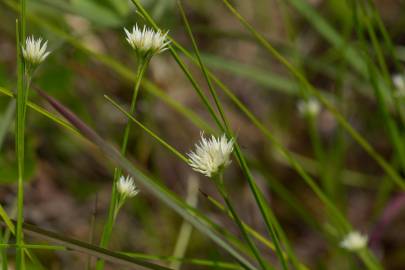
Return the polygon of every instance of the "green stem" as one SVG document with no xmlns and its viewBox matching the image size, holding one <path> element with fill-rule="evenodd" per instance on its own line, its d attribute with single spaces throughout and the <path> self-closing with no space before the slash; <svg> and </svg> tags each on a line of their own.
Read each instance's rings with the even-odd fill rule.
<svg viewBox="0 0 405 270">
<path fill-rule="evenodd" d="M 218 190 L 223 198 L 230 212 L 233 219 L 236 223 L 240 230 L 244 238 L 248 244 L 254 255 L 260 265 L 262 269 L 267 269 L 272 268 L 265 263 L 258 249 L 250 237 L 246 230 L 246 229 L 241 220 L 237 214 L 231 203 L 229 199 L 229 196 L 225 188 L 224 183 L 223 176 L 223 172 L 220 172 L 217 176 L 212 178 L 214 181 L 216 185 Z"/>
<path fill-rule="evenodd" d="M 107 220 L 103 230 L 100 245 L 101 248 L 105 248 L 107 247 L 111 237 L 112 231 L 116 218 L 118 214 L 118 199 L 119 195 L 116 188 L 116 184 L 122 174 L 122 170 L 119 168 L 115 168 L 114 173 L 113 183 L 111 197 L 108 214 Z M 130 114 L 133 115 L 135 111 L 136 107 L 136 103 L 139 91 L 142 78 L 145 72 L 149 62 L 148 59 L 141 59 L 138 64 L 137 73 L 132 97 L 130 109 Z M 128 143 L 129 136 L 131 128 L 131 121 L 128 120 L 125 128 L 122 142 L 121 147 L 121 154 L 126 155 Z M 100 270 L 104 269 L 104 260 L 98 260 L 96 264 L 96 269 Z"/>
<path fill-rule="evenodd" d="M 25 123 L 26 101 L 25 97 L 29 88 L 28 85 L 24 62 L 21 55 L 21 49 L 24 43 L 25 37 L 25 0 L 21 0 L 20 4 L 21 12 L 21 25 L 16 21 L 16 40 L 17 62 L 18 73 L 17 74 L 17 93 L 16 138 L 15 142 L 16 144 L 17 159 L 18 165 L 18 177 L 17 200 L 17 215 L 16 238 L 16 269 L 19 270 L 24 268 L 24 253 L 21 247 L 23 243 L 23 233 L 22 229 L 23 219 L 24 191 L 24 183 L 23 179 L 24 175 L 24 151 Z"/>
</svg>

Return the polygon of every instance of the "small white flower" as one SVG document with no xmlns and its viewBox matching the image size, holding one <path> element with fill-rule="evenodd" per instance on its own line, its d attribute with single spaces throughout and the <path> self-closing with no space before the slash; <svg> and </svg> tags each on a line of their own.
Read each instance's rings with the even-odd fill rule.
<svg viewBox="0 0 405 270">
<path fill-rule="evenodd" d="M 133 197 L 137 195 L 139 192 L 134 182 L 132 177 L 128 176 L 126 178 L 123 176 L 121 176 L 117 184 L 117 189 L 120 194 L 125 198 L 129 197 Z"/>
<path fill-rule="evenodd" d="M 47 41 L 45 41 L 42 45 L 42 38 L 35 39 L 34 36 L 30 36 L 32 37 L 27 37 L 25 47 L 22 48 L 22 53 L 25 60 L 34 66 L 40 64 L 50 53 L 51 52 L 46 52 L 47 46 Z"/>
<path fill-rule="evenodd" d="M 368 239 L 367 235 L 364 235 L 356 231 L 353 231 L 346 235 L 342 241 L 341 240 L 340 245 L 341 247 L 350 251 L 357 251 L 367 246 Z"/>
<path fill-rule="evenodd" d="M 136 24 L 131 32 L 124 28 L 126 35 L 126 39 L 133 49 L 134 49 L 138 52 L 143 55 L 151 53 L 151 55 L 160 53 L 167 50 L 167 45 L 171 42 L 166 39 L 168 32 L 163 33 L 161 30 L 155 31 L 144 26 L 142 31 Z"/>
<path fill-rule="evenodd" d="M 395 97 L 405 97 L 405 83 L 404 76 L 400 74 L 395 74 L 392 76 L 392 80 L 395 87 L 395 91 L 394 93 Z"/>
<path fill-rule="evenodd" d="M 304 115 L 308 115 L 315 116 L 319 113 L 321 109 L 321 105 L 320 104 L 316 99 L 312 98 L 309 99 L 305 101 L 303 100 L 299 101 L 297 105 L 299 113 L 304 116 Z"/>
<path fill-rule="evenodd" d="M 228 140 L 224 133 L 220 138 L 213 137 L 212 135 L 210 139 L 206 139 L 202 132 L 201 137 L 201 141 L 195 145 L 196 148 L 194 152 L 188 153 L 189 160 L 189 164 L 194 170 L 203 174 L 209 177 L 213 176 L 222 169 L 231 163 L 230 156 L 233 150 L 234 139 Z"/>
</svg>

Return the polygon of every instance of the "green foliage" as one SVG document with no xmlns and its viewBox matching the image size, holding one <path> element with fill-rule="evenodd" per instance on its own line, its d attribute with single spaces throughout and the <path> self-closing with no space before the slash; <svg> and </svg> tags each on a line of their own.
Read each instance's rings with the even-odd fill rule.
<svg viewBox="0 0 405 270">
<path fill-rule="evenodd" d="M 1 0 L 1 9 L 0 44 L 5 53 L 0 60 L 0 194 L 7 194 L 19 182 L 15 201 L 1 200 L 0 215 L 7 229 L 0 231 L 0 258 L 4 270 L 15 261 L 18 269 L 47 269 L 59 264 L 76 269 L 103 269 L 103 262 L 131 267 L 142 265 L 149 269 L 190 269 L 358 269 L 396 269 L 404 260 L 397 246 L 400 240 L 388 238 L 389 248 L 383 245 L 382 234 L 402 231 L 402 226 L 386 216 L 405 189 L 404 170 L 405 107 L 392 78 L 392 74 L 403 73 L 404 49 L 398 45 L 402 39 L 401 25 L 405 25 L 405 19 L 393 16 L 397 21 L 393 22 L 387 14 L 395 13 L 394 3 L 375 3 L 371 0 L 314 2 L 302 0 L 273 1 L 271 5 L 265 1 L 177 1 L 139 0 L 124 1 L 106 0 Z M 233 161 L 222 178 L 200 179 L 198 206 L 186 198 L 190 195 L 186 188 L 192 173 L 186 153 L 191 149 L 199 132 L 218 135 L 224 134 L 236 140 Z M 170 48 L 143 66 L 124 38 L 123 28 L 136 24 L 169 31 Z M 31 90 L 27 87 L 23 61 L 18 52 L 24 37 L 31 34 L 40 35 L 48 40 L 52 53 L 34 74 Z M 385 255 L 377 259 L 369 247 L 351 253 L 342 250 L 338 243 L 353 229 L 371 236 Z M 133 176 L 142 192 L 117 212 L 115 183 L 121 174 Z M 322 105 L 316 114 L 302 116 L 297 112 L 296 103 L 315 99 Z M 13 19 L 18 16 L 20 25 L 15 43 Z M 45 224 L 55 224 L 55 233 L 40 228 Z M 38 227 L 22 222 L 23 213 L 31 222 L 38 223 Z M 50 210 L 53 203 L 60 209 L 56 216 Z M 68 260 L 62 260 L 54 254 L 70 254 Z M 17 230 L 13 220 L 15 207 L 17 211 Z M 45 240 L 47 244 L 37 244 L 38 240 Z M 24 206 L 34 210 L 26 213 Z M 11 256 L 17 248 L 17 258 Z"/>
</svg>

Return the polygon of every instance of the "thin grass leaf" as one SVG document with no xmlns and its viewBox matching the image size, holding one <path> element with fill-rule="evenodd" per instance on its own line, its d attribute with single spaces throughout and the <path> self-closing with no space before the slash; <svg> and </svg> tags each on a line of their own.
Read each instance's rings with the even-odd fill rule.
<svg viewBox="0 0 405 270">
<path fill-rule="evenodd" d="M 25 0 L 21 0 L 20 3 L 21 13 L 20 11 L 22 25 L 20 25 L 16 20 L 16 30 L 17 74 L 17 103 L 16 126 L 15 137 L 17 161 L 18 165 L 17 210 L 16 244 L 17 242 L 16 251 L 16 269 L 19 270 L 24 268 L 24 256 L 23 251 L 20 246 L 23 244 L 23 236 L 22 225 L 24 218 L 23 214 L 24 202 L 24 169 L 25 121 L 25 116 L 26 106 L 25 97 L 27 89 L 26 84 L 24 61 L 23 61 L 21 53 L 21 48 L 23 48 L 25 40 Z"/>
<path fill-rule="evenodd" d="M 59 250 L 57 251 L 63 250 L 67 250 L 67 248 L 63 246 L 56 246 L 40 244 L 23 244 L 21 247 L 25 249 L 31 249 L 50 250 L 55 250 L 53 251 Z M 15 248 L 16 246 L 16 244 L 0 244 L 0 248 L 11 248 L 11 247 Z"/>
<path fill-rule="evenodd" d="M 140 266 L 148 269 L 159 270 L 170 270 L 170 268 L 165 267 L 141 260 L 137 259 L 115 252 L 93 245 L 74 239 L 62 236 L 57 233 L 49 231 L 27 223 L 23 223 L 23 229 L 25 233 L 33 237 L 37 237 L 47 241 L 59 244 L 66 249 L 76 251 L 94 256 L 108 261 L 133 268 Z M 5 223 L 1 222 L 4 227 Z"/>
<path fill-rule="evenodd" d="M 39 106 L 29 101 L 28 100 L 27 105 L 28 107 L 50 119 L 52 121 L 62 126 L 68 130 L 68 131 L 77 136 L 81 136 L 81 134 L 69 123 Z M 4 88 L 0 86 L 0 94 L 3 94 L 9 97 L 16 98 L 16 95 L 11 92 L 11 91 Z"/>
<path fill-rule="evenodd" d="M 234 264 L 226 262 L 210 260 L 203 259 L 187 258 L 181 258 L 173 256 L 161 256 L 145 254 L 136 253 L 128 252 L 122 252 L 122 253 L 132 257 L 144 259 L 171 262 L 181 262 L 182 264 L 186 264 L 199 266 L 206 267 L 210 267 L 214 269 L 231 269 L 240 270 L 245 269 L 239 265 Z"/>
<path fill-rule="evenodd" d="M 188 158 L 181 153 L 173 147 L 168 143 L 162 139 L 152 131 L 140 122 L 128 112 L 109 97 L 106 95 L 104 95 L 107 101 L 108 101 L 116 108 L 121 112 L 131 121 L 140 127 L 147 133 L 161 144 L 168 149 L 177 157 L 181 160 L 186 163 L 188 163 Z"/>
</svg>

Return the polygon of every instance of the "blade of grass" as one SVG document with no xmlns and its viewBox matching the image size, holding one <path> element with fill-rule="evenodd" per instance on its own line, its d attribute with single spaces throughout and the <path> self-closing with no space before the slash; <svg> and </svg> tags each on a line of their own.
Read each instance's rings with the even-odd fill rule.
<svg viewBox="0 0 405 270">
<path fill-rule="evenodd" d="M 24 257 L 22 249 L 20 246 L 23 244 L 23 235 L 22 226 L 23 222 L 24 192 L 24 151 L 25 129 L 25 112 L 26 102 L 25 104 L 26 86 L 24 64 L 21 54 L 21 48 L 23 48 L 23 43 L 25 39 L 25 0 L 20 0 L 21 14 L 21 26 L 16 20 L 16 32 L 17 72 L 17 103 L 16 126 L 15 136 L 16 152 L 18 166 L 17 211 L 16 244 L 16 269 L 19 270 L 23 269 L 24 265 Z"/>
<path fill-rule="evenodd" d="M 394 120 L 390 115 L 387 98 L 388 94 L 386 88 L 383 88 L 378 78 L 383 77 L 384 87 L 388 86 L 392 97 L 393 95 L 393 90 L 394 86 L 380 45 L 373 26 L 370 21 L 369 15 L 367 13 L 367 7 L 361 1 L 355 5 L 357 5 L 353 10 L 358 12 L 357 18 L 359 16 L 357 30 L 363 51 L 366 59 L 364 60 L 367 64 L 368 69 L 369 79 L 374 90 L 375 95 L 383 120 L 386 125 L 391 143 L 392 143 L 394 151 L 398 157 L 402 170 L 405 170 L 405 150 L 398 127 Z M 368 56 L 367 58 L 368 43 L 366 39 L 364 31 L 367 31 L 373 46 L 381 72 L 378 72 L 376 66 Z M 401 117 L 400 110 L 400 103 L 395 102 L 397 112 Z M 397 101 L 399 99 L 393 99 Z"/>
<path fill-rule="evenodd" d="M 148 269 L 161 270 L 170 270 L 170 268 L 165 267 L 141 260 L 133 258 L 129 256 L 124 255 L 117 252 L 113 252 L 109 250 L 74 239 L 62 236 L 61 234 L 45 230 L 36 226 L 27 223 L 23 223 L 23 229 L 25 233 L 34 237 L 37 237 L 53 243 L 59 244 L 67 250 L 72 250 L 91 255 L 111 262 L 120 264 L 124 266 L 128 266 L 134 268 L 140 266 Z M 1 222 L 3 226 L 5 224 Z"/>
<path fill-rule="evenodd" d="M 32 249 L 49 250 L 67 250 L 67 248 L 63 246 L 55 246 L 39 244 L 23 244 L 21 247 L 25 249 Z M 16 247 L 16 244 L 0 244 L 1 249 L 2 248 L 5 248 Z"/>
<path fill-rule="evenodd" d="M 160 256 L 145 254 L 126 252 L 122 253 L 132 257 L 144 259 L 163 261 L 172 262 L 178 262 L 184 264 L 191 264 L 191 265 L 211 267 L 213 269 L 233 269 L 240 270 L 244 269 L 241 266 L 227 262 L 215 261 L 200 259 L 188 258 L 184 258 L 172 256 Z"/>
<path fill-rule="evenodd" d="M 127 112 L 113 100 L 108 96 L 104 95 L 107 101 L 108 101 L 115 107 L 124 114 L 131 121 L 140 127 L 152 137 L 155 139 L 165 147 L 171 151 L 174 155 L 187 164 L 188 163 L 188 159 L 182 154 L 169 144 L 162 139 L 152 131 L 144 125 L 134 117 L 132 115 L 130 112 Z"/>
<path fill-rule="evenodd" d="M 41 114 L 48 118 L 54 122 L 62 126 L 68 130 L 70 132 L 78 136 L 82 136 L 81 135 L 71 124 L 49 112 L 43 108 L 29 101 L 28 100 L 27 105 L 28 107 Z M 14 94 L 10 91 L 0 86 L 0 93 L 12 98 L 16 99 L 16 95 Z"/>
</svg>

